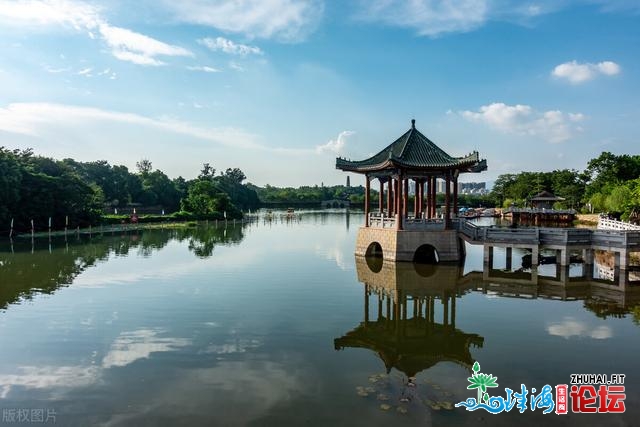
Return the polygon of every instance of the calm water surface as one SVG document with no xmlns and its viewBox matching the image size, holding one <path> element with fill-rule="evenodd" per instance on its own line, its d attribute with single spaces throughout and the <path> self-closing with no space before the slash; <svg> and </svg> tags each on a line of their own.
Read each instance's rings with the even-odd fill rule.
<svg viewBox="0 0 640 427">
<path fill-rule="evenodd" d="M 258 222 L 251 225 L 151 231 L 65 240 L 15 242 L 12 249 L 6 241 L 0 244 L 0 407 L 5 425 L 15 425 L 7 417 L 18 409 L 41 410 L 52 424 L 68 426 L 223 425 L 347 425 L 351 426 L 440 425 L 640 425 L 638 359 L 640 352 L 640 329 L 631 313 L 633 303 L 614 297 L 597 299 L 589 289 L 570 295 L 575 300 L 543 297 L 550 292 L 521 292 L 522 287 L 482 283 L 482 248 L 470 247 L 464 267 L 446 266 L 418 271 L 412 266 L 370 265 L 353 257 L 355 238 L 362 216 L 307 212 L 294 222 Z M 490 394 L 504 396 L 504 387 L 519 389 L 521 382 L 530 388 L 569 382 L 570 373 L 626 373 L 627 413 L 620 415 L 541 415 L 541 410 L 494 415 L 447 407 L 476 394 L 466 388 L 474 360 L 480 362 L 483 372 L 497 376 L 499 385 Z M 408 298 L 406 320 L 387 314 L 387 300 L 394 295 Z M 416 387 L 407 386 L 407 377 L 414 375 Z"/>
</svg>

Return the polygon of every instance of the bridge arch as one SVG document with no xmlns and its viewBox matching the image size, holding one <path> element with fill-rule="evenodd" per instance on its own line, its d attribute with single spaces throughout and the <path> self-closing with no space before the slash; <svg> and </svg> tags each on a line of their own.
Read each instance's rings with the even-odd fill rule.
<svg viewBox="0 0 640 427">
<path fill-rule="evenodd" d="M 413 258 L 413 263 L 426 264 L 438 264 L 440 259 L 437 249 L 433 246 L 429 244 L 422 244 L 415 250 Z"/>
<path fill-rule="evenodd" d="M 383 259 L 383 251 L 382 247 L 379 242 L 373 241 L 375 242 L 370 243 L 366 251 L 365 256 L 366 262 L 369 268 L 372 272 L 377 273 L 381 271 L 384 260 Z"/>
</svg>

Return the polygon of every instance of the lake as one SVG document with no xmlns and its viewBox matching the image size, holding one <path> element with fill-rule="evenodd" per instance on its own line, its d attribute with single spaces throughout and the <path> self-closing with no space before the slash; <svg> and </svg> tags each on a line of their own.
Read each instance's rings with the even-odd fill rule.
<svg viewBox="0 0 640 427">
<path fill-rule="evenodd" d="M 548 425 L 613 426 L 638 425 L 640 389 L 637 361 L 640 350 L 640 327 L 632 312 L 634 303 L 624 296 L 584 289 L 570 293 L 515 284 L 482 281 L 482 247 L 468 246 L 464 265 L 427 267 L 356 260 L 354 255 L 356 231 L 363 222 L 362 214 L 337 212 L 302 212 L 294 220 L 259 220 L 249 224 L 202 224 L 194 228 L 150 230 L 34 241 L 0 242 L 0 407 L 5 425 L 33 422 L 68 426 L 241 425 L 387 426 L 392 425 Z M 540 391 L 544 385 L 570 384 L 571 373 L 626 374 L 626 414 L 542 414 L 542 408 L 491 415 L 484 411 L 469 412 L 451 405 L 477 395 L 467 381 L 477 360 L 483 372 L 496 376 L 499 387 L 487 390 L 493 396 L 505 396 L 505 386 L 519 392 L 522 384 Z M 396 310 L 392 298 L 408 302 Z"/>
</svg>

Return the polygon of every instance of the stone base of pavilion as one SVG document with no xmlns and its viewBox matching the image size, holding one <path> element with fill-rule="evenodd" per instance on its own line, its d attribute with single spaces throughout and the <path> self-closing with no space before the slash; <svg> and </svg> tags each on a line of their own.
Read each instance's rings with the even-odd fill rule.
<svg viewBox="0 0 640 427">
<path fill-rule="evenodd" d="M 406 222 L 407 228 L 399 231 L 394 227 L 378 227 L 374 226 L 362 227 L 358 230 L 355 256 L 381 256 L 384 260 L 396 262 L 413 262 L 416 258 L 416 253 L 425 249 L 434 251 L 437 255 L 437 262 L 456 262 L 464 259 L 464 243 L 459 237 L 457 231 L 444 229 L 444 223 L 431 222 L 420 227 L 413 227 Z"/>
</svg>

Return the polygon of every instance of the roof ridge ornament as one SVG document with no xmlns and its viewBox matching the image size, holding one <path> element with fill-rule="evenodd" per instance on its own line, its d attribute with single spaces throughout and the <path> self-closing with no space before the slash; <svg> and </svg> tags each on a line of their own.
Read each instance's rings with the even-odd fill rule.
<svg viewBox="0 0 640 427">
<path fill-rule="evenodd" d="M 412 119 L 411 122 L 412 129 L 415 129 L 415 119 Z"/>
</svg>

